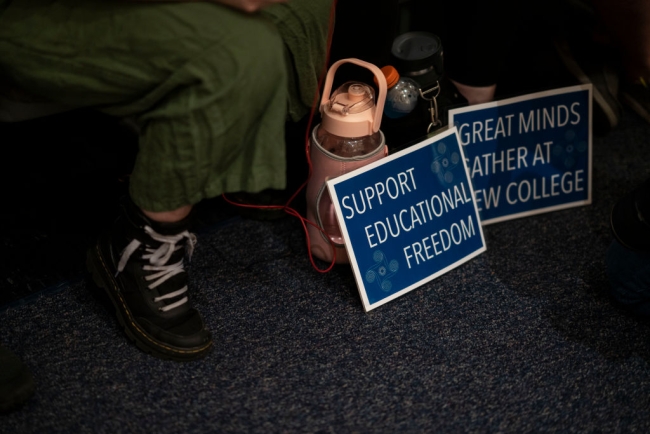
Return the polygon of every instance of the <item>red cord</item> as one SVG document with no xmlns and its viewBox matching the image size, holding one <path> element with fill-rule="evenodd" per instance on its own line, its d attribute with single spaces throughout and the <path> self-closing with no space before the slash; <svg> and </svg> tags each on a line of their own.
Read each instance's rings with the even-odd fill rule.
<svg viewBox="0 0 650 434">
<path fill-rule="evenodd" d="M 244 204 L 232 201 L 227 197 L 225 193 L 222 196 L 226 202 L 232 205 L 247 208 L 274 210 L 281 210 L 290 215 L 297 217 L 301 223 L 306 236 L 307 249 L 310 261 L 314 269 L 321 273 L 326 273 L 332 270 L 336 262 L 336 248 L 330 236 L 317 224 L 300 215 L 298 211 L 291 207 L 290 205 L 297 196 L 307 185 L 312 174 L 313 167 L 310 156 L 310 135 L 312 123 L 316 112 L 319 106 L 319 92 L 326 74 L 330 58 L 330 51 L 332 42 L 337 0 L 334 0 L 331 7 L 328 26 L 328 33 L 325 64 L 318 81 L 318 88 L 315 94 L 308 120 L 307 129 L 305 135 L 305 150 L 308 169 L 308 174 L 306 179 L 303 183 L 293 194 L 284 205 L 258 205 Z M 333 257 L 329 266 L 325 269 L 318 268 L 311 252 L 311 242 L 307 226 L 308 224 L 319 230 L 327 239 L 332 247 Z"/>
</svg>

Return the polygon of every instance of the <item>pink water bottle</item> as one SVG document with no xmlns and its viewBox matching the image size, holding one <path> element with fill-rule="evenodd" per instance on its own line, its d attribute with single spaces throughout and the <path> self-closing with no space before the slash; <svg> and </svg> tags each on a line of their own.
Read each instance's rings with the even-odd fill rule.
<svg viewBox="0 0 650 434">
<path fill-rule="evenodd" d="M 312 130 L 310 145 L 310 157 L 312 164 L 312 173 L 306 190 L 307 206 L 307 218 L 318 225 L 323 231 L 308 225 L 311 254 L 320 259 L 331 262 L 335 253 L 337 263 L 349 263 L 342 234 L 338 225 L 333 205 L 326 188 L 326 181 L 349 172 L 386 156 L 388 152 L 384 136 L 380 129 L 387 88 L 385 76 L 377 66 L 354 58 L 338 60 L 330 68 L 327 75 L 320 105 L 322 123 Z M 352 63 L 370 70 L 375 76 L 379 89 L 377 98 L 373 87 L 361 82 L 347 82 L 331 93 L 331 89 L 335 73 L 339 66 L 345 63 Z"/>
</svg>

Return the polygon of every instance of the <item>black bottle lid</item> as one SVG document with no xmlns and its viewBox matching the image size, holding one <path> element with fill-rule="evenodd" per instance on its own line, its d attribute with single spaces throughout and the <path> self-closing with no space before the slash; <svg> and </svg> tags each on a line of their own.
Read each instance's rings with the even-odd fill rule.
<svg viewBox="0 0 650 434">
<path fill-rule="evenodd" d="M 443 65 L 443 52 L 441 40 L 438 36 L 428 32 L 407 32 L 394 39 L 391 50 L 391 55 L 396 68 L 402 75 L 407 76 L 417 81 L 424 90 L 435 85 L 441 78 L 444 72 Z"/>
</svg>

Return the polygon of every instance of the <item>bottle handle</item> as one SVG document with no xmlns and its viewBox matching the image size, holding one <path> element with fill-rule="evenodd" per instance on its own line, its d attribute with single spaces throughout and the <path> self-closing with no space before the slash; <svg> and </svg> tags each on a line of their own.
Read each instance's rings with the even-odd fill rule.
<svg viewBox="0 0 650 434">
<path fill-rule="evenodd" d="M 348 58 L 346 59 L 342 59 L 332 64 L 327 74 L 321 99 L 320 106 L 321 114 L 323 105 L 329 101 L 331 93 L 331 89 L 333 82 L 335 73 L 341 64 L 350 63 L 363 67 L 371 71 L 375 75 L 379 89 L 379 93 L 376 102 L 375 109 L 375 113 L 372 126 L 373 132 L 377 132 L 380 128 L 387 91 L 387 84 L 385 76 L 378 67 L 373 64 L 354 58 Z"/>
</svg>

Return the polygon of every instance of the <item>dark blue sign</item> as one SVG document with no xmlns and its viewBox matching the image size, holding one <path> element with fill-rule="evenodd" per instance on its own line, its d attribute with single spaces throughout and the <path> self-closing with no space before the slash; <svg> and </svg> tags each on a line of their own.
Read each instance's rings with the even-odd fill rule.
<svg viewBox="0 0 650 434">
<path fill-rule="evenodd" d="M 591 84 L 538 93 L 482 105 L 449 110 L 450 126 L 457 127 L 475 193 L 475 199 L 483 224 L 491 223 L 591 203 L 591 95 L 592 89 Z"/>
<path fill-rule="evenodd" d="M 463 158 L 463 153 L 454 128 L 412 147 L 343 176 L 328 181 L 328 188 L 333 201 L 362 299 L 366 311 L 385 303 L 462 264 L 485 250 L 485 244 L 480 221 Z"/>
</svg>

